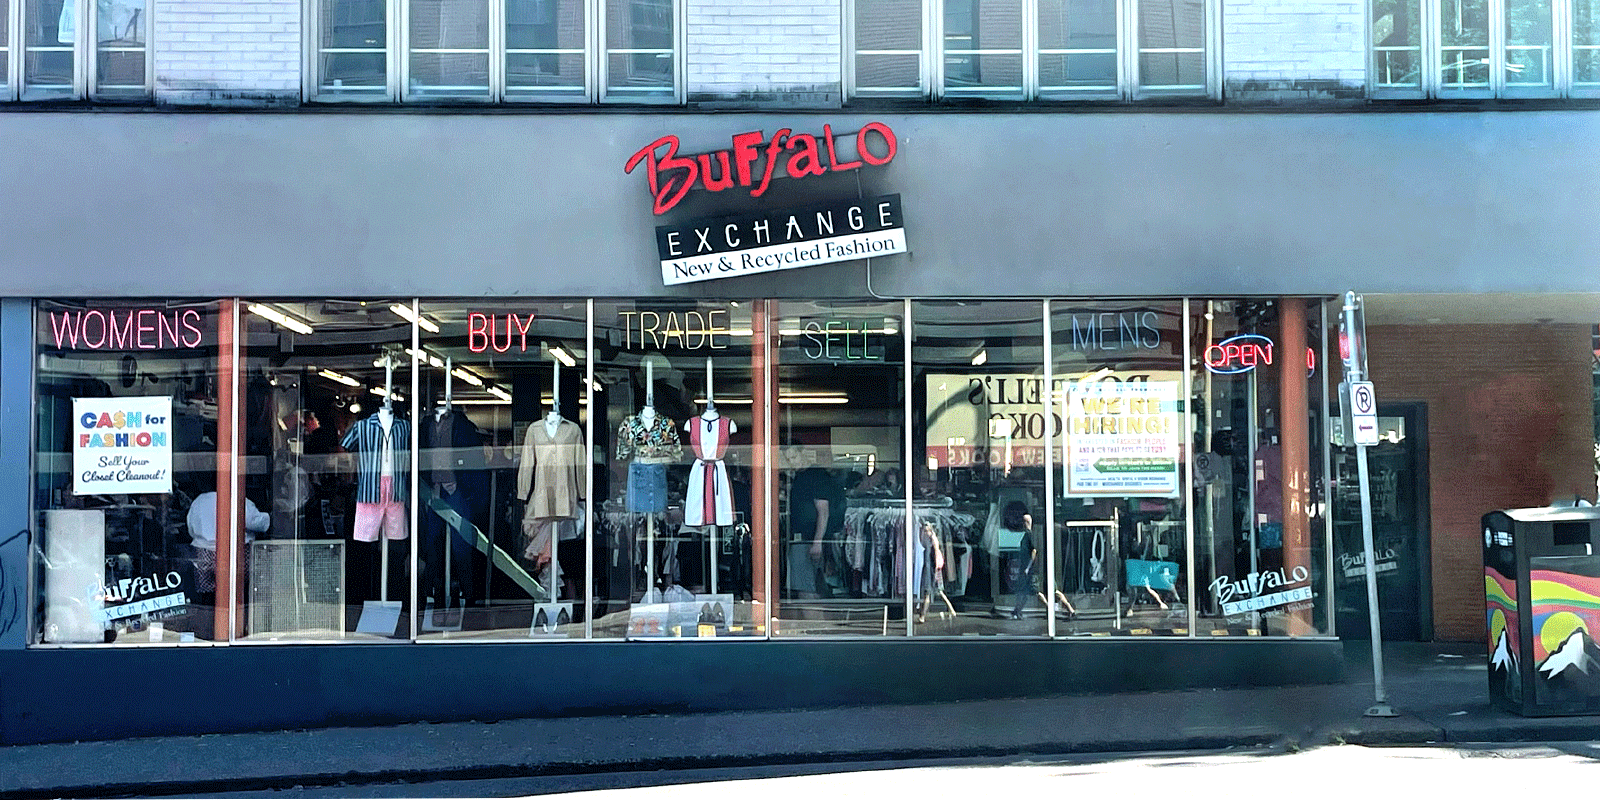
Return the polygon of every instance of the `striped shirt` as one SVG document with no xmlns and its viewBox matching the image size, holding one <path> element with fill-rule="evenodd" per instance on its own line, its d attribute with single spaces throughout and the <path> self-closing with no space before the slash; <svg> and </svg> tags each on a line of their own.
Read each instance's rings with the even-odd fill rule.
<svg viewBox="0 0 1600 800">
<path fill-rule="evenodd" d="M 356 422 L 349 430 L 341 443 L 345 450 L 358 453 L 358 481 L 357 502 L 372 503 L 391 501 L 404 502 L 407 498 L 409 482 L 408 473 L 410 462 L 410 422 L 396 416 L 391 423 L 389 432 L 391 441 L 389 465 L 392 477 L 390 498 L 380 497 L 380 477 L 383 472 L 384 428 L 377 413 Z"/>
</svg>

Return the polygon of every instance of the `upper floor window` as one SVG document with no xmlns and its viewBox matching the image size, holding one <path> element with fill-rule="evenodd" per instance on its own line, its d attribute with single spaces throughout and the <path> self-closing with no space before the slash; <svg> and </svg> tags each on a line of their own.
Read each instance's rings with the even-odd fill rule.
<svg viewBox="0 0 1600 800">
<path fill-rule="evenodd" d="M 1395 97 L 1554 97 L 1600 95 L 1600 0 L 1375 0 L 1373 7 L 1371 79 L 1375 95 Z"/>
<path fill-rule="evenodd" d="M 8 100 L 65 99 L 116 99 L 148 97 L 152 77 L 147 40 L 149 0 L 0 0 L 0 78 L 1 98 Z"/>
<path fill-rule="evenodd" d="M 307 85 L 308 96 L 321 100 L 544 102 L 678 102 L 683 98 L 679 6 L 674 0 L 316 0 L 310 34 L 316 43 Z"/>
<path fill-rule="evenodd" d="M 1217 21 L 1214 8 L 1205 0 L 854 0 L 849 31 L 852 36 L 849 83 L 853 97 L 979 98 L 1004 100 L 1065 99 L 1132 99 L 1168 95 L 1220 96 L 1215 42 Z"/>
</svg>

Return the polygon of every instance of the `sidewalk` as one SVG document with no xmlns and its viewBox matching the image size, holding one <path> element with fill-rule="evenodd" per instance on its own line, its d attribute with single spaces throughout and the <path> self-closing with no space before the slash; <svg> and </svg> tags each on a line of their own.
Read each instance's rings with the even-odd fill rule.
<svg viewBox="0 0 1600 800">
<path fill-rule="evenodd" d="M 745 765 L 1063 753 L 1183 750 L 1286 744 L 1309 746 L 1340 741 L 1367 744 L 1592 740 L 1600 733 L 1600 717 L 1524 718 L 1488 708 L 1483 648 L 1469 645 L 1392 644 L 1384 648 L 1391 702 L 1402 716 L 1388 720 L 1361 716 L 1373 699 L 1368 645 L 1348 642 L 1345 684 L 1080 696 L 792 711 L 520 720 L 492 723 L 427 724 L 0 747 L 0 797 L 91 796 L 204 792 L 415 779 L 440 780 Z"/>
</svg>

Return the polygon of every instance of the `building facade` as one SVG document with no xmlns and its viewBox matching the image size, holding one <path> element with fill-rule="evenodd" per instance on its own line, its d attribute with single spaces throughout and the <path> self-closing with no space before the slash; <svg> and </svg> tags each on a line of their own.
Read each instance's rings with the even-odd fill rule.
<svg viewBox="0 0 1600 800">
<path fill-rule="evenodd" d="M 356 723 L 666 709 L 725 709 L 1334 680 L 1342 638 L 1367 636 L 1354 451 L 1339 416 L 1339 319 L 1345 290 L 1363 292 L 1380 443 L 1369 450 L 1385 637 L 1483 642 L 1491 633 L 1477 520 L 1489 510 L 1595 500 L 1600 178 L 1595 3 L 1045 0 L 767 4 L 758 0 L 262 0 L 0 1 L 0 140 L 0 432 L 0 512 L 13 522 L 0 542 L 0 741 L 16 742 Z M 1600 577 L 1571 582 L 1600 602 Z M 207 689 L 162 689 L 199 674 Z"/>
</svg>

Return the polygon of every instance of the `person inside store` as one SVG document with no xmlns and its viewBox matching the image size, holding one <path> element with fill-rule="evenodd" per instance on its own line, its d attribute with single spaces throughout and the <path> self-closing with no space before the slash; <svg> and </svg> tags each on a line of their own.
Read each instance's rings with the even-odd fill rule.
<svg viewBox="0 0 1600 800">
<path fill-rule="evenodd" d="M 215 605 L 218 521 L 218 494 L 214 491 L 207 491 L 195 497 L 189 508 L 187 519 L 190 546 L 194 549 L 195 589 L 201 605 Z M 249 544 L 260 534 L 267 533 L 272 518 L 246 497 L 244 501 L 245 547 L 238 550 L 238 565 L 241 573 L 248 573 Z"/>
<path fill-rule="evenodd" d="M 1015 600 L 1011 615 L 1011 619 L 1021 619 L 1023 610 L 1030 598 L 1036 597 L 1048 609 L 1049 600 L 1039 587 L 1038 577 L 1043 570 L 1039 556 L 1040 550 L 1034 540 L 1034 530 L 1033 517 L 1024 502 L 1011 500 L 1003 510 L 1000 532 L 1001 547 L 1014 546 L 1016 550 L 1013 561 L 1015 568 L 1013 585 Z M 1076 617 L 1076 609 L 1064 593 L 1057 588 L 1054 593 L 1069 619 Z"/>
<path fill-rule="evenodd" d="M 789 448 L 789 464 L 801 467 L 790 483 L 788 500 L 790 540 L 788 556 L 789 588 L 797 597 L 810 599 L 832 597 L 836 586 L 842 589 L 847 585 L 843 572 L 842 545 L 846 500 L 843 487 L 828 469 L 812 463 L 804 445 L 794 445 Z"/>
</svg>

